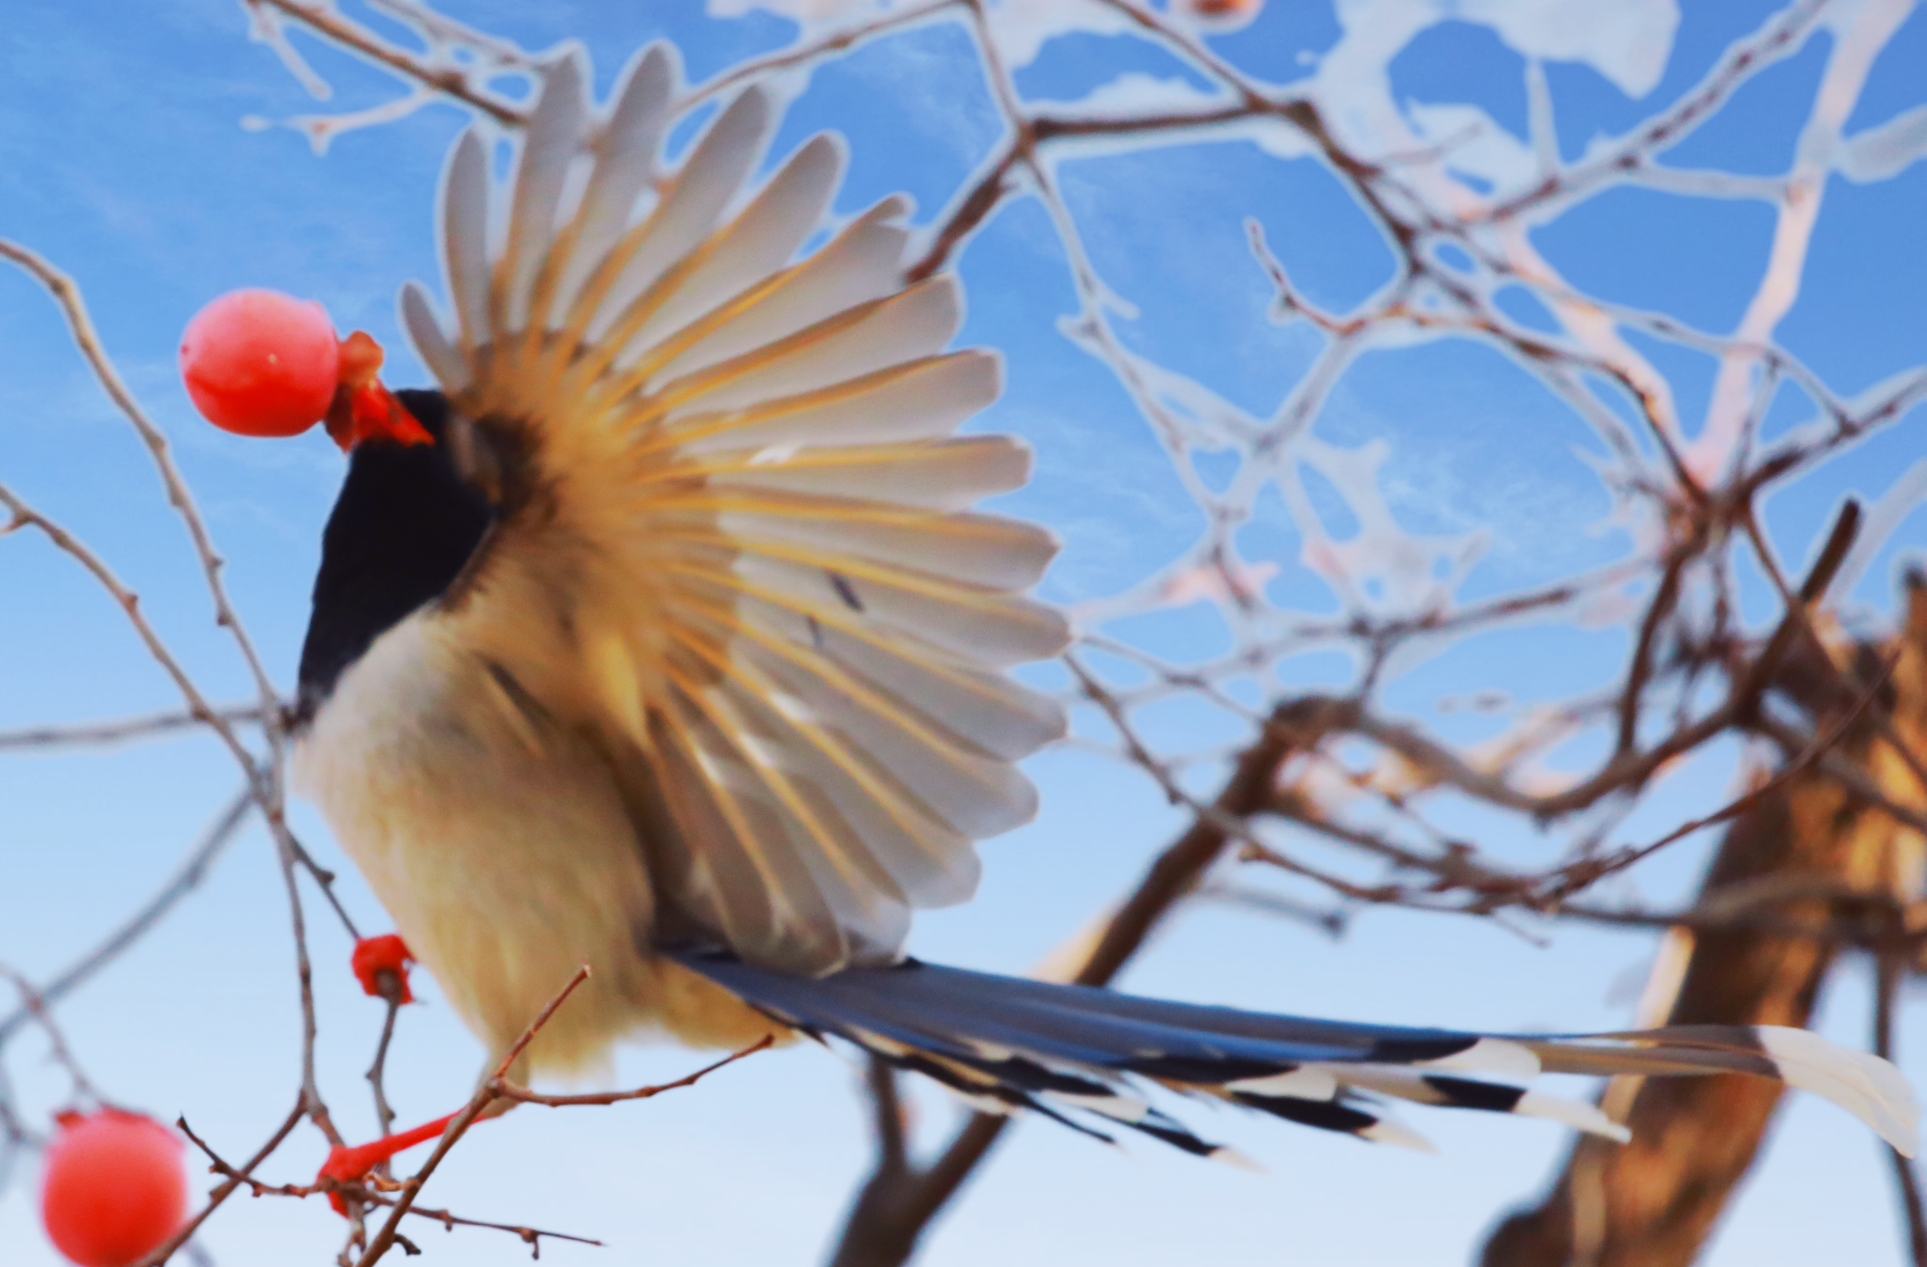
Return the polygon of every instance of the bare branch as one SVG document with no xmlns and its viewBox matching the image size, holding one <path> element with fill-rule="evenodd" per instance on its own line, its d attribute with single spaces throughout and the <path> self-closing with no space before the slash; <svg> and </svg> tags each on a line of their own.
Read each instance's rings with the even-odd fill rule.
<svg viewBox="0 0 1927 1267">
<path fill-rule="evenodd" d="M 175 711 L 150 714 L 112 721 L 28 727 L 0 732 L 0 751 L 12 749 L 43 749 L 76 746 L 107 746 L 174 734 L 201 726 L 202 720 L 191 713 Z M 229 724 L 263 721 L 264 713 L 258 705 L 216 707 L 213 714 Z"/>
<path fill-rule="evenodd" d="M 404 78 L 483 112 L 505 127 L 521 127 L 526 121 L 526 111 L 495 95 L 481 90 L 472 83 L 470 74 L 460 66 L 437 67 L 424 63 L 420 58 L 376 37 L 364 27 L 345 20 L 331 5 L 304 3 L 300 0 L 243 0 L 252 11 L 267 6 L 355 54 Z M 433 15 L 416 5 L 390 5 L 390 10 L 405 13 L 410 21 Z"/>
<path fill-rule="evenodd" d="M 42 284 L 61 308 L 71 334 L 100 384 L 128 420 L 147 449 L 163 485 L 169 505 L 175 510 L 188 532 L 213 601 L 216 623 L 229 633 L 253 677 L 265 718 L 277 716 L 280 698 L 228 596 L 222 576 L 224 561 L 215 549 L 193 496 L 173 459 L 171 447 L 164 433 L 149 419 L 126 386 L 101 345 L 79 289 L 71 278 L 32 250 L 0 238 L 0 256 L 12 261 Z M 188 702 L 198 718 L 207 721 L 212 710 L 194 694 Z M 271 741 L 279 727 L 269 726 Z M 9 502 L 17 517 L 22 513 Z M 50 527 L 43 521 L 35 526 Z"/>
<path fill-rule="evenodd" d="M 193 848 L 167 883 L 103 942 L 58 974 L 39 992 L 43 1004 L 51 1006 L 93 976 L 160 922 L 185 896 L 199 886 L 213 864 L 233 838 L 255 802 L 250 790 L 242 789 Z M 24 1008 L 0 1020 L 0 1047 L 4 1045 L 28 1017 Z"/>
</svg>

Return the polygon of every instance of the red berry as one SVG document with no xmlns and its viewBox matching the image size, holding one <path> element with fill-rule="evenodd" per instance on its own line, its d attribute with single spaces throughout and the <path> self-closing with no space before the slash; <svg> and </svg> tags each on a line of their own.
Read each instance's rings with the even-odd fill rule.
<svg viewBox="0 0 1927 1267">
<path fill-rule="evenodd" d="M 352 953 L 350 967 L 368 995 L 381 997 L 379 974 L 385 970 L 395 973 L 399 984 L 399 1003 L 413 1002 L 407 966 L 414 958 L 402 938 L 395 933 L 359 939 Z"/>
<path fill-rule="evenodd" d="M 45 1153 L 41 1192 L 42 1220 L 48 1235 L 60 1252 L 80 1267 L 129 1267 L 163 1242 L 184 1223 L 188 1195 L 180 1139 L 149 1117 L 106 1108 L 92 1114 L 61 1114 L 59 1132 Z"/>
<path fill-rule="evenodd" d="M 1263 0 L 1186 0 L 1181 9 L 1216 33 L 1224 33 L 1240 28 L 1255 19 L 1263 6 Z"/>
<path fill-rule="evenodd" d="M 186 326 L 179 358 L 188 392 L 201 413 L 217 427 L 242 435 L 280 437 L 300 434 L 325 416 L 338 386 L 339 349 L 333 326 L 321 304 L 266 290 L 252 289 L 229 292 L 206 305 Z"/>
</svg>

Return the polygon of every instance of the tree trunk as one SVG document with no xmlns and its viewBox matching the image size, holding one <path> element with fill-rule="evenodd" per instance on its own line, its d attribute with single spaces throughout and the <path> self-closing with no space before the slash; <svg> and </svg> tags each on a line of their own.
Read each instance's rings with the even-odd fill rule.
<svg viewBox="0 0 1927 1267">
<path fill-rule="evenodd" d="M 1603 1098 L 1609 1114 L 1629 1102 L 1630 1145 L 1581 1136 L 1547 1196 L 1535 1207 L 1515 1212 L 1498 1225 L 1481 1254 L 1482 1267 L 1688 1267 L 1710 1235 L 1734 1187 L 1753 1163 L 1780 1097 L 1782 1085 L 1763 1079 L 1730 1076 L 1616 1081 Z M 1837 893 L 1912 893 L 1922 839 L 1814 763 L 1732 822 L 1708 871 L 1699 899 L 1702 910 L 1753 910 L 1778 922 L 1818 928 L 1847 911 Z M 1676 1024 L 1807 1024 L 1836 947 L 1826 939 L 1749 931 L 1716 931 L 1697 934 L 1669 1021 Z M 1893 731 L 1918 754 L 1927 731 L 1927 602 L 1919 585 L 1910 585 L 1907 627 L 1882 656 L 1864 648 L 1854 659 L 1861 681 L 1871 681 L 1889 654 L 1899 656 L 1890 684 L 1834 752 L 1865 773 L 1890 800 L 1917 809 L 1927 802 L 1918 779 L 1869 715 L 1890 709 Z M 1809 643 L 1807 656 L 1794 658 L 1777 687 L 1807 708 L 1818 734 L 1837 723 L 1854 702 Z"/>
</svg>

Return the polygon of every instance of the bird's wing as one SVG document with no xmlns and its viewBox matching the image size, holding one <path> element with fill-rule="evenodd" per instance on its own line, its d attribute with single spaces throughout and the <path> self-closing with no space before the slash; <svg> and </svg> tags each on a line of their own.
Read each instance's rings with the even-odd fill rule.
<svg viewBox="0 0 1927 1267">
<path fill-rule="evenodd" d="M 1057 653 L 1068 637 L 1059 614 L 1025 597 L 1056 549 L 1045 530 L 967 508 L 1025 483 L 1029 452 L 1012 437 L 952 434 L 999 392 L 999 364 L 987 351 L 944 352 L 960 323 L 960 292 L 950 276 L 903 282 L 904 200 L 891 197 L 829 235 L 821 229 L 843 165 L 837 138 L 812 138 L 755 190 L 747 189 L 776 121 L 769 97 L 753 87 L 723 107 L 673 170 L 661 163 L 676 65 L 663 45 L 633 62 L 605 115 L 586 102 L 583 66 L 572 56 L 550 69 L 507 182 L 492 179 L 490 144 L 473 129 L 455 145 L 444 180 L 441 231 L 454 329 L 445 328 L 420 287 L 403 291 L 403 317 L 420 354 L 491 454 L 468 462 L 505 511 L 448 609 L 514 705 L 596 730 L 640 803 L 639 818 L 665 903 L 752 961 L 813 973 L 894 954 L 914 909 L 966 899 L 979 871 L 971 841 L 1021 824 L 1034 813 L 1035 791 L 1013 763 L 1063 732 L 1061 708 L 1003 676 L 1005 666 Z"/>
</svg>

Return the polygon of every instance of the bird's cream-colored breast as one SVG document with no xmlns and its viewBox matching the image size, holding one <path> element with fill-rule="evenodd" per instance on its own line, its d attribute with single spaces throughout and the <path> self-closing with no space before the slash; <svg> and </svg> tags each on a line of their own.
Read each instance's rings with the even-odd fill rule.
<svg viewBox="0 0 1927 1267">
<path fill-rule="evenodd" d="M 343 677 L 295 748 L 295 789 L 317 805 L 414 952 L 461 1015 L 495 1053 L 505 1049 L 584 962 L 593 972 L 529 1050 L 535 1068 L 569 1071 L 598 1064 L 613 1041 L 639 1030 L 657 1029 L 705 1046 L 754 1040 L 768 1024 L 736 999 L 646 951 L 656 912 L 642 846 L 605 762 L 585 739 L 519 710 L 482 659 L 460 648 L 431 608 L 387 630 Z"/>
</svg>

